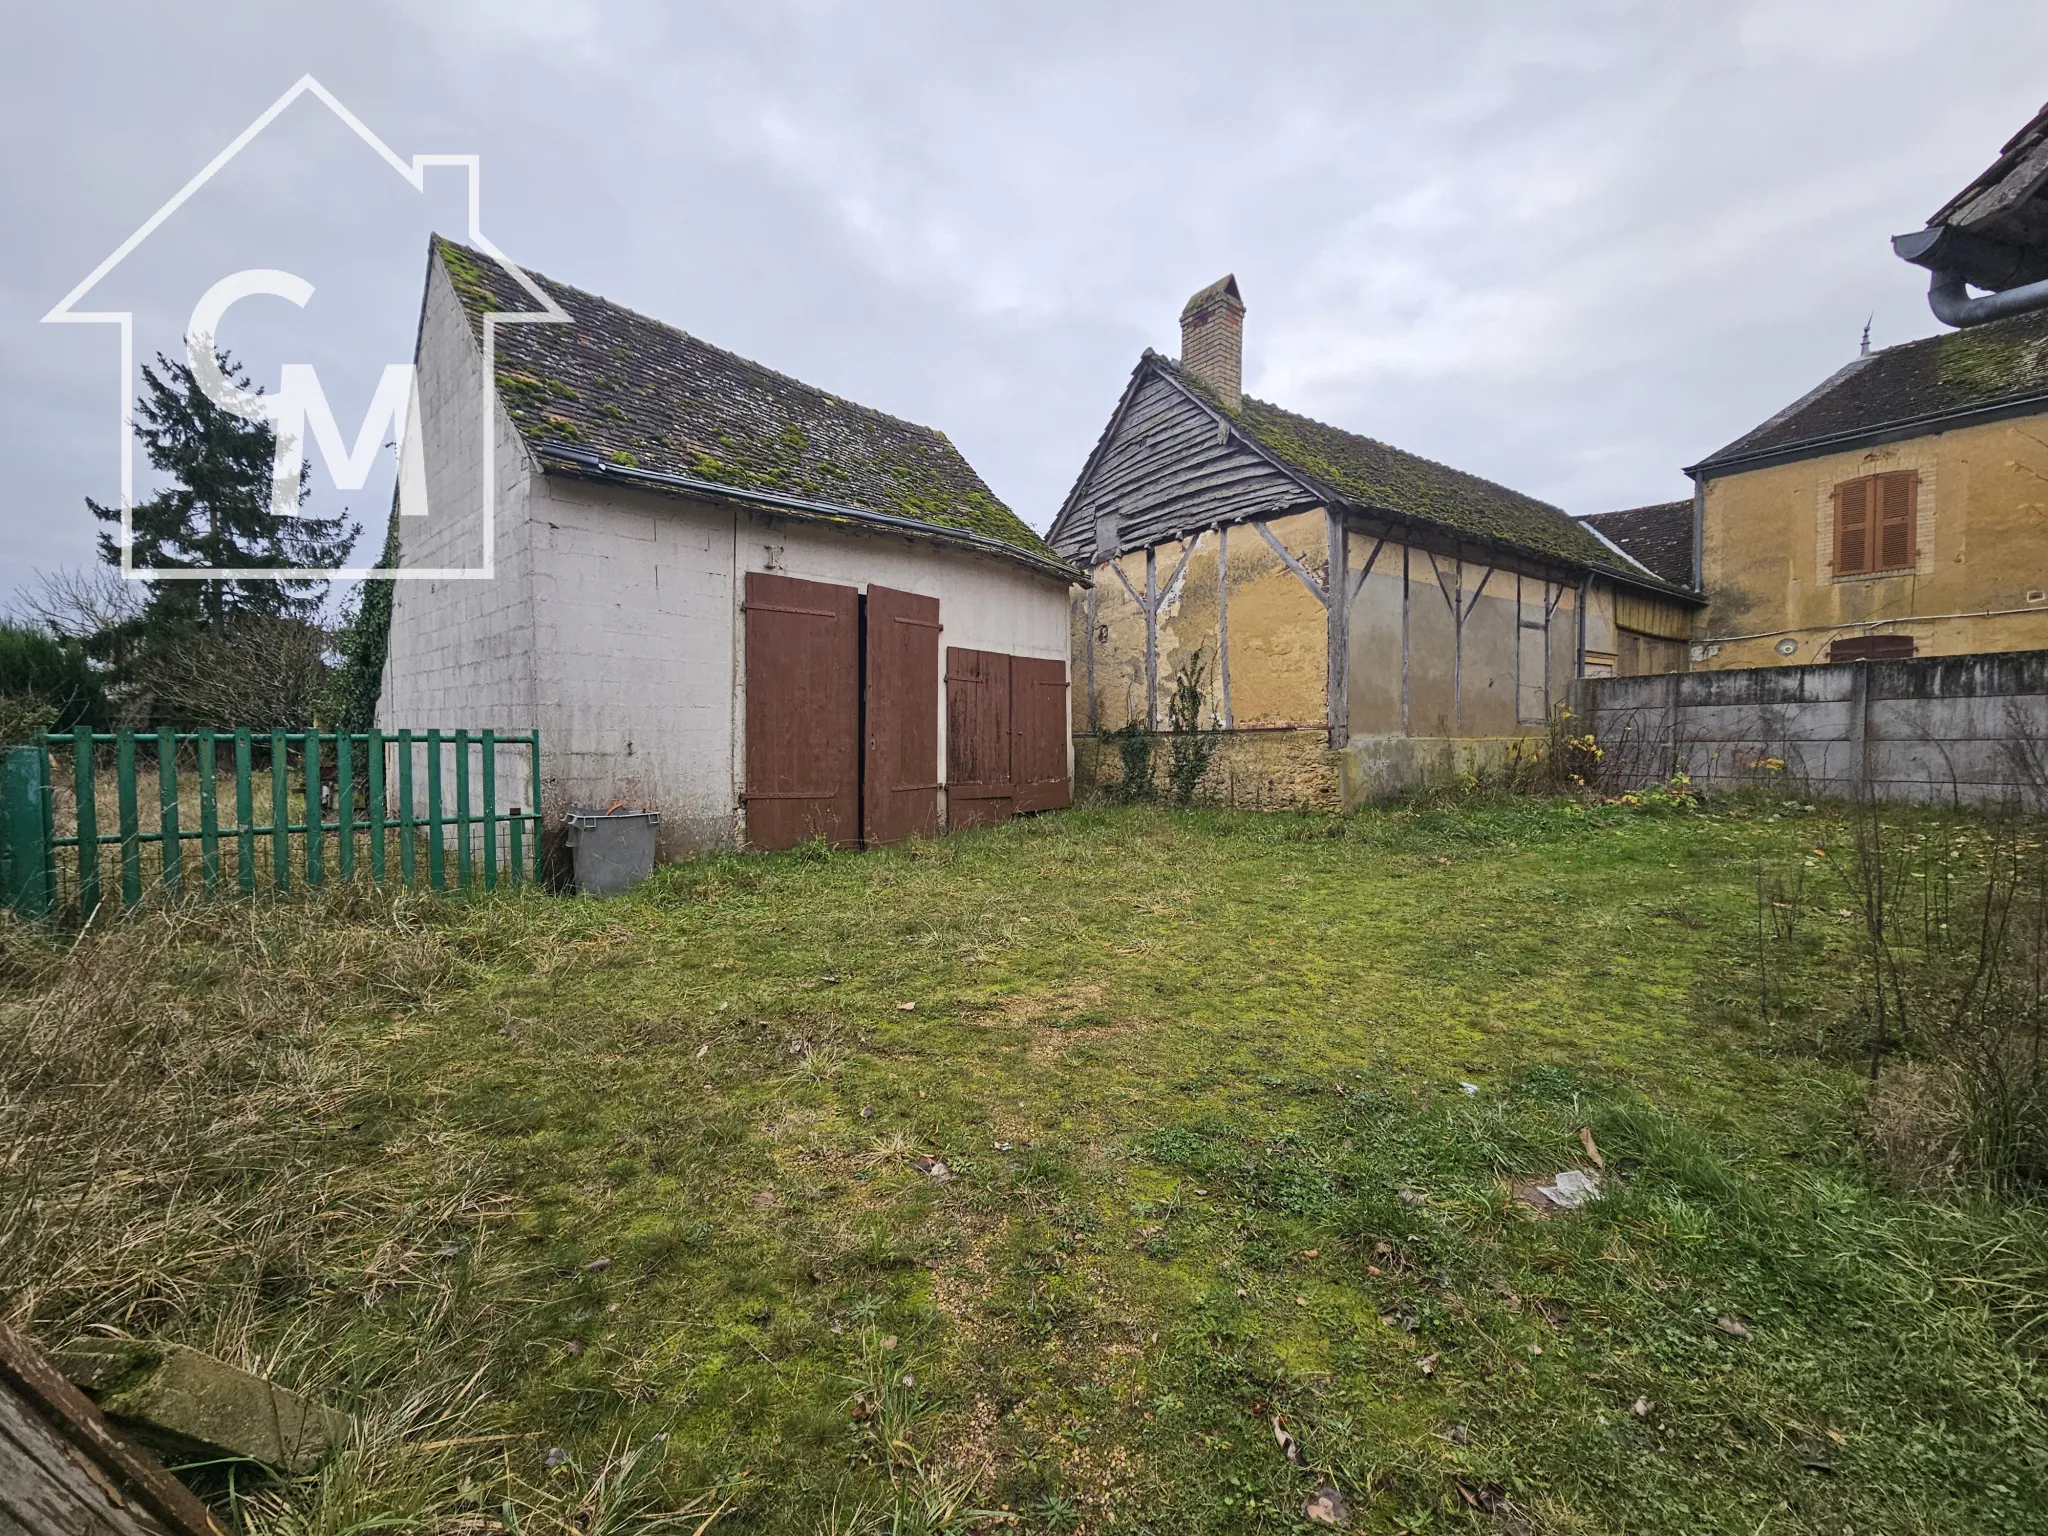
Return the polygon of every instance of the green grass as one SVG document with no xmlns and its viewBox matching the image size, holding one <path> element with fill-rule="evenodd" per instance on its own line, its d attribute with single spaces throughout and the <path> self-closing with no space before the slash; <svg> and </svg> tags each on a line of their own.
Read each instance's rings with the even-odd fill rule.
<svg viewBox="0 0 2048 1536">
<path fill-rule="evenodd" d="M 1893 1195 L 1857 1150 L 1863 1068 L 1816 1050 L 1853 1011 L 1827 816 L 1755 806 L 1704 817 L 1531 801 L 1495 809 L 1322 818 L 1125 810 L 1068 813 L 876 854 L 713 858 L 664 871 L 633 897 L 602 903 L 520 896 L 198 917 L 150 951 L 147 993 L 182 1019 L 151 1046 L 158 1078 L 207 1083 L 160 1112 L 211 1116 L 176 1190 L 219 1221 L 170 1221 L 133 1252 L 9 1274 L 14 1310 L 53 1344 L 95 1322 L 193 1340 L 317 1389 L 365 1418 L 364 1445 L 325 1479 L 238 1506 L 252 1529 L 340 1531 L 387 1510 L 429 1529 L 483 1531 L 556 1488 L 565 1531 L 632 1450 L 655 1504 L 725 1506 L 714 1530 L 760 1532 L 975 1529 L 974 1510 L 1013 1510 L 1023 1531 L 1292 1532 L 1316 1487 L 1334 1482 L 1362 1531 L 1933 1532 L 2048 1530 L 2048 1433 L 2038 1354 L 2048 1335 L 2048 1222 L 2031 1206 Z M 1813 866 L 1799 941 L 1773 948 L 1773 1020 L 1757 1019 L 1755 861 Z M 1582 1126 L 1608 1160 L 1608 1198 L 1541 1221 L 1514 1203 L 1512 1181 L 1582 1163 Z M 10 997 L 33 1004 L 67 985 L 16 935 Z M 1302 1467 L 1280 1454 L 1274 1417 L 1299 1441 Z"/>
</svg>

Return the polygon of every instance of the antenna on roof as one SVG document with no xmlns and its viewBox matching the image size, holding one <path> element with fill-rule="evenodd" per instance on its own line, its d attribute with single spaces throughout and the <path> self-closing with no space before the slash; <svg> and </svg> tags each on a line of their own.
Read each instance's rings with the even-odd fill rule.
<svg viewBox="0 0 2048 1536">
<path fill-rule="evenodd" d="M 1862 331 L 1859 355 L 1866 356 L 1870 354 L 1870 335 L 1874 314 L 1874 310 L 1867 319 Z"/>
</svg>

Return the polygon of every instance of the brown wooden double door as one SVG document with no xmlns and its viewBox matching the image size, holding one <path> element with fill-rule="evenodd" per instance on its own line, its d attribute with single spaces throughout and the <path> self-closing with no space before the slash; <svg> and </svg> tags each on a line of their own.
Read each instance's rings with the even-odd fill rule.
<svg viewBox="0 0 2048 1536">
<path fill-rule="evenodd" d="M 1068 761 L 1068 709 L 1066 668 L 1063 662 L 953 647 L 946 652 L 948 826 L 955 830 L 993 824 L 1016 814 L 1062 807 L 1072 803 Z"/>
<path fill-rule="evenodd" d="M 939 723 L 941 626 L 938 600 L 872 584 L 864 596 L 855 588 L 753 571 L 746 577 L 745 811 L 749 846 L 780 850 L 817 837 L 838 848 L 882 844 L 940 832 Z M 946 652 L 947 786 L 952 828 L 984 825 L 1012 814 L 1070 804 L 1065 665 L 955 648 Z"/>
</svg>

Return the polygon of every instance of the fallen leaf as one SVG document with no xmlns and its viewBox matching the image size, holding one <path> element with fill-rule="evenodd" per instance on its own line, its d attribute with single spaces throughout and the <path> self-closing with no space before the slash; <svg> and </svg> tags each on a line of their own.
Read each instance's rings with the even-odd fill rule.
<svg viewBox="0 0 2048 1536">
<path fill-rule="evenodd" d="M 1317 1258 L 1320 1250 L 1312 1248 L 1301 1251 L 1301 1257 L 1312 1260 Z"/>
<path fill-rule="evenodd" d="M 1578 1138 L 1583 1149 L 1596 1168 L 1604 1171 L 1606 1165 L 1603 1157 L 1595 1142 L 1590 1126 L 1582 1126 L 1578 1133 Z"/>
<path fill-rule="evenodd" d="M 1303 1511 L 1305 1518 L 1312 1523 L 1332 1527 L 1343 1527 L 1349 1525 L 1350 1515 L 1348 1507 L 1339 1490 L 1334 1485 L 1324 1485 L 1305 1503 Z"/>
<path fill-rule="evenodd" d="M 708 1053 L 710 1049 L 709 1043 L 701 1044 L 696 1054 L 696 1059 L 702 1060 Z"/>
<path fill-rule="evenodd" d="M 1653 1402 L 1645 1397 L 1638 1397 L 1632 1405 L 1630 1411 L 1637 1419 L 1647 1419 L 1654 1407 Z"/>
<path fill-rule="evenodd" d="M 1823 1431 L 1827 1438 L 1839 1446 L 1846 1446 L 1846 1437 L 1840 1432 L 1832 1428 L 1828 1428 Z"/>
<path fill-rule="evenodd" d="M 1431 1353 L 1416 1362 L 1417 1368 L 1425 1375 L 1432 1375 L 1440 1357 L 1438 1353 Z"/>
<path fill-rule="evenodd" d="M 896 1005 L 897 1011 L 910 1012 L 915 1011 L 917 1006 L 915 1002 L 905 1001 L 907 1002 L 900 1002 Z"/>
<path fill-rule="evenodd" d="M 589 1273 L 600 1273 L 610 1268 L 613 1262 L 611 1258 L 607 1256 L 595 1259 L 584 1266 L 584 1272 Z"/>
<path fill-rule="evenodd" d="M 880 1347 L 884 1352 L 892 1351 L 898 1347 L 898 1337 L 894 1335 L 884 1336 L 880 1343 Z"/>
<path fill-rule="evenodd" d="M 1725 1334 L 1742 1339 L 1749 1339 L 1753 1337 L 1752 1331 L 1738 1319 L 1724 1314 L 1716 1319 L 1714 1326 Z"/>
<path fill-rule="evenodd" d="M 579 1341 L 570 1340 L 563 1345 L 564 1353 L 572 1357 L 579 1357 L 584 1351 L 584 1347 Z"/>
<path fill-rule="evenodd" d="M 951 1179 L 955 1176 L 954 1171 L 942 1159 L 927 1155 L 921 1155 L 913 1159 L 913 1167 L 935 1181 L 943 1182 Z"/>
<path fill-rule="evenodd" d="M 1299 1307 L 1306 1307 L 1308 1303 L 1306 1296 L 1298 1295 L 1294 1298 L 1295 1304 Z"/>
<path fill-rule="evenodd" d="M 1272 1422 L 1275 1439 L 1282 1453 L 1288 1461 L 1298 1466 L 1303 1462 L 1298 1442 L 1292 1434 L 1285 1429 L 1279 1417 L 1275 1416 Z"/>
<path fill-rule="evenodd" d="M 1454 1424 L 1439 1432 L 1441 1437 L 1453 1444 L 1461 1447 L 1468 1446 L 1471 1438 L 1468 1426 L 1462 1423 Z"/>
</svg>

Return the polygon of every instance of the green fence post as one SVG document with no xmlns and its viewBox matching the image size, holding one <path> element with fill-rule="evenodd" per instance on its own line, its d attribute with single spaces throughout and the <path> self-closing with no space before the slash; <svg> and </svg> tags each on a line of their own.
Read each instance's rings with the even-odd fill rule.
<svg viewBox="0 0 2048 1536">
<path fill-rule="evenodd" d="M 428 813 L 430 837 L 428 849 L 429 885 L 436 891 L 444 889 L 445 863 L 443 843 L 442 787 L 441 772 L 441 733 L 437 728 L 427 732 Z"/>
<path fill-rule="evenodd" d="M 367 794 L 372 839 L 370 852 L 372 881 L 381 884 L 386 879 L 386 832 L 385 745 L 383 733 L 374 729 L 367 734 L 366 767 L 368 778 Z"/>
<path fill-rule="evenodd" d="M 195 741 L 199 781 L 200 829 L 203 886 L 209 896 L 218 895 L 221 874 L 218 830 L 216 733 L 210 727 L 198 731 Z"/>
<path fill-rule="evenodd" d="M 182 842 L 180 837 L 177 766 L 177 738 L 173 729 L 166 727 L 159 731 L 156 738 L 159 788 L 160 879 L 165 892 L 174 900 L 182 894 Z"/>
<path fill-rule="evenodd" d="M 274 893 L 287 891 L 290 885 L 288 752 L 285 732 L 273 729 L 271 736 L 270 782 L 272 806 L 271 844 Z"/>
<path fill-rule="evenodd" d="M 316 729 L 305 734 L 305 754 L 302 765 L 304 810 L 307 838 L 307 885 L 315 887 L 322 885 L 324 869 L 324 787 L 322 779 L 322 737 Z"/>
<path fill-rule="evenodd" d="M 253 893 L 255 872 L 253 805 L 253 741 L 249 728 L 237 728 L 234 748 L 236 781 L 235 796 L 237 843 L 238 886 L 243 895 Z"/>
<path fill-rule="evenodd" d="M 54 870 L 50 840 L 48 756 L 41 746 L 11 748 L 0 753 L 0 901 L 26 919 L 48 917 L 54 906 Z"/>
<path fill-rule="evenodd" d="M 74 735 L 74 778 L 77 801 L 79 899 L 81 920 L 90 922 L 100 901 L 95 762 L 95 744 L 90 726 L 81 724 Z"/>
<path fill-rule="evenodd" d="M 540 734 L 536 729 L 530 733 L 530 808 L 533 824 L 532 859 L 532 877 L 537 884 L 543 876 L 542 780 Z"/>
<path fill-rule="evenodd" d="M 460 839 L 457 852 L 458 888 L 467 891 L 472 883 L 472 807 L 468 764 L 470 740 L 468 730 L 457 730 L 454 741 L 454 761 L 456 780 L 456 822 Z"/>
<path fill-rule="evenodd" d="M 355 738 L 351 733 L 336 732 L 337 869 L 339 878 L 345 882 L 353 879 L 355 862 L 354 754 Z"/>
<path fill-rule="evenodd" d="M 482 851 L 484 888 L 488 891 L 495 890 L 497 881 L 497 851 L 498 823 L 495 788 L 495 731 L 486 728 L 481 735 L 481 785 L 483 804 L 484 838 Z"/>
<path fill-rule="evenodd" d="M 408 729 L 399 732 L 399 757 L 400 841 L 399 848 L 401 884 L 409 889 L 416 887 L 416 823 L 413 776 L 414 743 L 412 732 Z"/>
<path fill-rule="evenodd" d="M 142 895 L 134 733 L 123 729 L 116 737 L 117 798 L 118 804 L 122 890 L 124 906 L 131 911 L 139 905 Z"/>
<path fill-rule="evenodd" d="M 523 836 L 524 820 L 521 807 L 513 806 L 508 816 L 507 823 L 509 842 L 508 876 L 514 886 L 520 885 L 524 878 L 523 853 Z"/>
</svg>

